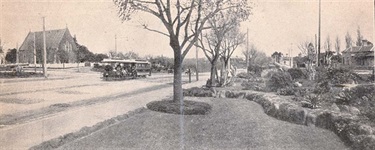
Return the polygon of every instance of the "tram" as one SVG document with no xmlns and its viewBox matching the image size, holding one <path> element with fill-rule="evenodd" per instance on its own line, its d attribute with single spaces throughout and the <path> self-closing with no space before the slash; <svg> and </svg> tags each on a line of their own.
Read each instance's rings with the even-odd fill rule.
<svg viewBox="0 0 375 150">
<path fill-rule="evenodd" d="M 119 60 L 113 59 L 105 59 L 101 62 L 104 66 L 103 79 L 107 81 L 110 80 L 118 80 L 131 79 L 135 79 L 140 77 L 144 77 L 151 76 L 151 65 L 148 61 L 144 60 L 127 60 L 123 59 Z"/>
</svg>

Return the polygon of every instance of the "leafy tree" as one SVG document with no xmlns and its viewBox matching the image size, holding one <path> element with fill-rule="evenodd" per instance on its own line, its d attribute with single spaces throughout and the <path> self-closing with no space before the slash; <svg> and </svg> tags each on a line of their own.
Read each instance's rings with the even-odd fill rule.
<svg viewBox="0 0 375 150">
<path fill-rule="evenodd" d="M 77 56 L 77 60 L 80 62 L 87 62 L 95 59 L 93 58 L 95 57 L 93 53 L 90 51 L 89 51 L 87 47 L 83 45 L 79 45 L 78 47 Z"/>
<path fill-rule="evenodd" d="M 281 57 L 284 55 L 280 52 L 275 51 L 271 56 L 273 59 L 274 57 L 274 60 L 278 63 L 280 63 Z"/>
<path fill-rule="evenodd" d="M 260 73 L 262 70 L 262 68 L 271 62 L 272 62 L 272 59 L 269 57 L 263 52 L 259 50 L 258 49 L 254 44 L 251 44 L 250 49 L 246 51 L 247 50 L 243 51 L 243 53 L 247 53 L 249 55 L 248 62 L 249 60 L 249 64 L 247 70 L 248 72 L 252 72 L 257 75 L 260 75 Z"/>
<path fill-rule="evenodd" d="M 173 63 L 174 63 L 172 58 L 170 58 L 162 56 L 151 57 L 153 56 L 149 57 L 149 59 L 148 59 L 152 66 L 152 69 L 157 71 L 166 70 L 173 68 Z"/>
<path fill-rule="evenodd" d="M 68 63 L 69 61 L 69 56 L 68 52 L 64 51 L 66 50 L 59 49 L 57 52 L 57 56 L 61 64 L 62 62 L 65 69 L 65 63 Z"/>
<path fill-rule="evenodd" d="M 144 12 L 159 19 L 164 26 L 167 32 L 162 31 L 150 28 L 145 24 L 143 25 L 144 29 L 161 34 L 169 38 L 169 43 L 174 53 L 174 71 L 173 94 L 173 101 L 183 101 L 182 80 L 182 63 L 184 58 L 196 41 L 199 35 L 205 27 L 206 21 L 217 14 L 229 9 L 235 8 L 239 10 L 248 12 L 247 1 L 245 0 L 233 0 L 229 1 L 219 0 L 206 1 L 202 0 L 190 0 L 182 1 L 178 0 L 174 1 L 166 0 L 165 1 L 159 0 L 113 0 L 118 9 L 119 17 L 124 21 L 129 20 L 134 13 L 138 11 Z"/>
<path fill-rule="evenodd" d="M 14 49 L 9 49 L 7 53 L 6 52 L 5 60 L 8 62 L 12 63 L 16 63 L 17 51 L 17 49 L 13 48 Z"/>
<path fill-rule="evenodd" d="M 100 62 L 104 59 L 109 58 L 106 54 L 95 54 L 94 62 Z"/>
</svg>

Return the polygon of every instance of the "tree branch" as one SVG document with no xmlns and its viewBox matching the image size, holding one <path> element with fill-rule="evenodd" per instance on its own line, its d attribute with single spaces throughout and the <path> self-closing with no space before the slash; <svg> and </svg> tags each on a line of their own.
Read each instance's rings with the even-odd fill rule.
<svg viewBox="0 0 375 150">
<path fill-rule="evenodd" d="M 149 27 L 145 24 L 143 24 L 144 29 L 145 29 L 149 31 L 155 32 L 166 36 L 168 37 L 170 36 L 166 33 L 162 32 L 158 30 L 147 28 Z"/>
</svg>

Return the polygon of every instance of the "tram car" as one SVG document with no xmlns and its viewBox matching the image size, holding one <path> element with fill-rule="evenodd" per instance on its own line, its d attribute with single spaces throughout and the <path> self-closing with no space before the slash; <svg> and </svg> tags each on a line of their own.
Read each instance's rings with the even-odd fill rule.
<svg viewBox="0 0 375 150">
<path fill-rule="evenodd" d="M 151 65 L 148 61 L 144 60 L 127 60 L 121 59 L 123 60 L 108 59 L 104 59 L 102 62 L 103 66 L 104 64 L 103 80 L 116 80 L 135 79 L 140 77 L 144 77 L 151 76 Z"/>
</svg>

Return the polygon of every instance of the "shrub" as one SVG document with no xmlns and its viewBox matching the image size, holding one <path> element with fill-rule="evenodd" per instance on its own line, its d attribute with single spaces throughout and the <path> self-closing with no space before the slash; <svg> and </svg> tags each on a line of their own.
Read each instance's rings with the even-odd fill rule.
<svg viewBox="0 0 375 150">
<path fill-rule="evenodd" d="M 265 87 L 264 83 L 259 82 L 255 82 L 248 80 L 249 81 L 245 81 L 241 83 L 241 86 L 245 87 L 242 89 L 244 90 L 249 90 L 260 91 L 264 91 Z"/>
<path fill-rule="evenodd" d="M 318 82 L 329 82 L 332 84 L 345 84 L 353 82 L 353 81 L 358 82 L 363 80 L 359 75 L 353 72 L 349 69 L 341 67 L 342 68 L 327 68 L 329 69 L 323 68 L 318 68 L 317 71 L 317 78 Z"/>
<path fill-rule="evenodd" d="M 375 98 L 374 93 L 375 89 L 375 85 L 371 84 L 367 85 L 359 85 L 355 87 L 348 89 L 346 89 L 339 94 L 338 96 L 337 103 L 340 104 L 358 106 L 366 106 L 368 105 L 375 106 Z"/>
<path fill-rule="evenodd" d="M 209 104 L 202 102 L 198 102 L 186 100 L 184 100 L 183 104 L 183 108 L 182 113 L 180 107 L 181 104 L 182 103 L 169 100 L 165 100 L 161 101 L 154 101 L 147 104 L 147 108 L 151 110 L 161 112 L 175 114 L 181 114 L 183 113 L 185 115 L 204 115 L 209 113 L 211 109 L 211 107 Z"/>
<path fill-rule="evenodd" d="M 329 92 L 332 88 L 332 84 L 331 86 L 330 82 L 326 81 L 319 83 L 315 85 L 313 92 L 313 93 L 318 94 L 323 94 Z"/>
<path fill-rule="evenodd" d="M 349 105 L 357 107 L 358 107 L 362 114 L 369 118 L 373 120 L 375 120 L 375 97 L 374 93 L 375 89 L 375 85 L 374 84 L 371 84 L 367 85 L 359 85 L 355 87 L 348 89 L 346 89 L 338 94 L 336 98 L 336 104 Z"/>
<path fill-rule="evenodd" d="M 297 68 L 291 68 L 287 70 L 288 72 L 291 76 L 293 80 L 300 79 L 306 79 L 307 77 L 307 76 L 301 69 Z"/>
<path fill-rule="evenodd" d="M 238 73 L 237 76 L 238 78 L 249 79 L 254 78 L 254 75 L 253 75 L 249 73 L 241 72 L 242 73 Z"/>
<path fill-rule="evenodd" d="M 268 74 L 270 74 L 270 78 L 266 81 L 266 86 L 268 90 L 275 92 L 279 89 L 293 86 L 292 83 L 292 78 L 288 72 L 280 71 L 270 71 Z M 269 75 L 265 75 L 267 76 Z"/>
<path fill-rule="evenodd" d="M 285 95 L 286 96 L 291 95 L 295 95 L 295 89 L 291 87 L 284 87 L 286 88 L 281 88 L 277 90 L 277 94 L 280 95 Z"/>
<path fill-rule="evenodd" d="M 259 65 L 257 65 L 251 64 L 250 66 L 249 64 L 248 71 L 254 73 L 254 75 L 259 76 L 261 76 L 261 72 L 263 71 L 263 67 Z"/>
</svg>

